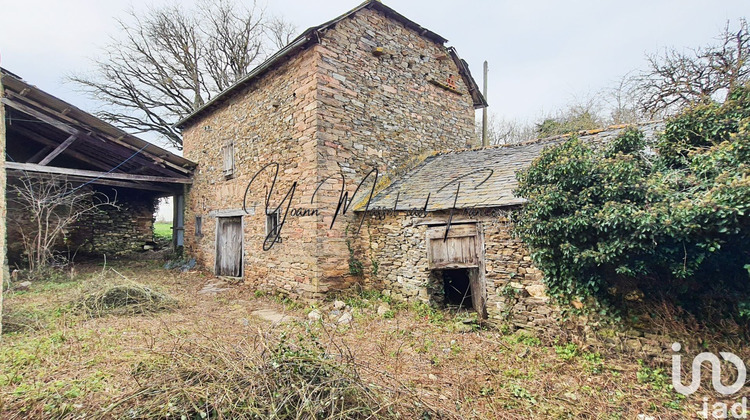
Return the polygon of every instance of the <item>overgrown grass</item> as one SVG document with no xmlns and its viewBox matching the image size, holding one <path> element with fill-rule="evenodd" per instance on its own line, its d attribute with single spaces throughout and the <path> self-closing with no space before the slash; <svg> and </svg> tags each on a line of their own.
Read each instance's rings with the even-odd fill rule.
<svg viewBox="0 0 750 420">
<path fill-rule="evenodd" d="M 279 339 L 267 334 L 254 343 L 245 342 L 232 346 L 221 343 L 202 345 L 186 344 L 174 349 L 167 354 L 158 354 L 149 363 L 139 362 L 131 373 L 141 386 L 132 392 L 124 394 L 104 410 L 102 417 L 131 418 L 300 419 L 383 419 L 416 418 L 433 415 L 433 411 L 415 404 L 414 398 L 405 398 L 399 393 L 366 383 L 360 376 L 358 367 L 351 353 L 343 351 L 336 354 L 328 354 L 314 335 L 301 335 L 294 343 L 283 333 Z"/>
<path fill-rule="evenodd" d="M 27 292 L 8 292 L 6 312 L 31 320 L 32 326 L 4 335 L 0 353 L 0 419 L 95 418 L 275 418 L 394 418 L 473 419 L 581 418 L 630 419 L 642 414 L 665 419 L 690 417 L 704 395 L 683 399 L 670 388 L 668 363 L 538 332 L 482 329 L 466 333 L 455 330 L 455 323 L 464 316 L 430 307 L 389 302 L 392 309 L 388 316 L 377 316 L 377 307 L 391 299 L 375 291 L 361 291 L 338 295 L 356 316 L 346 329 L 325 322 L 307 323 L 308 307 L 241 287 L 216 295 L 197 294 L 209 277 L 202 273 L 167 271 L 145 263 L 131 263 L 104 270 L 97 265 L 68 282 L 35 282 Z M 89 292 L 106 290 L 123 283 L 134 284 L 179 300 L 180 306 L 171 311 L 151 312 L 144 316 L 127 316 L 134 310 L 115 316 L 93 316 L 74 309 Z M 254 310 L 280 307 L 297 322 L 274 326 L 251 315 Z M 748 353 L 736 353 L 746 360 Z"/>
</svg>

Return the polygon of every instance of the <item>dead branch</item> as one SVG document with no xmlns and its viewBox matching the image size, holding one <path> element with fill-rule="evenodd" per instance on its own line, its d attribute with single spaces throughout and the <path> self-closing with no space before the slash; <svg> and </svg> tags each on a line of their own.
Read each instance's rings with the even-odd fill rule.
<svg viewBox="0 0 750 420">
<path fill-rule="evenodd" d="M 736 86 L 746 83 L 750 78 L 750 35 L 746 19 L 740 19 L 737 32 L 731 30 L 728 21 L 723 33 L 718 38 L 719 44 L 681 51 L 673 48 L 668 48 L 660 55 L 655 54 L 647 56 L 648 69 L 633 76 L 632 80 L 640 109 L 652 116 L 661 114 L 670 115 L 683 108 L 692 104 L 719 99 Z"/>
</svg>

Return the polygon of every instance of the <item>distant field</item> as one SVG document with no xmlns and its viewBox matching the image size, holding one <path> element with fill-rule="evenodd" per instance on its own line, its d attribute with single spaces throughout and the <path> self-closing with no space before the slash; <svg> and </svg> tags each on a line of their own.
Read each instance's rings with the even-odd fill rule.
<svg viewBox="0 0 750 420">
<path fill-rule="evenodd" d="M 171 230 L 172 224 L 170 223 L 154 223 L 154 233 L 156 237 L 168 239 L 172 239 L 172 228 Z"/>
</svg>

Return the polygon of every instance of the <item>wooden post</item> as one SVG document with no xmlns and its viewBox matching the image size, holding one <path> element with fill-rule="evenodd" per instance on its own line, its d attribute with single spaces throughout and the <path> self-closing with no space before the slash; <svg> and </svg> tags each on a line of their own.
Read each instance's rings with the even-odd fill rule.
<svg viewBox="0 0 750 420">
<path fill-rule="evenodd" d="M 184 194 L 177 194 L 173 196 L 173 247 L 175 251 L 180 247 L 184 246 L 184 226 L 185 204 L 185 198 Z"/>
<path fill-rule="evenodd" d="M 486 105 L 483 109 L 482 128 L 482 146 L 486 147 L 489 145 L 487 121 L 488 117 L 487 108 Z M 487 100 L 488 78 L 488 62 L 485 60 L 483 64 L 483 95 L 486 101 Z"/>
<path fill-rule="evenodd" d="M 0 102 L 0 154 L 3 154 L 0 158 L 0 264 L 0 341 L 2 341 L 2 325 L 3 303 L 3 291 L 5 282 L 9 280 L 5 278 L 6 268 L 5 270 L 6 248 L 6 226 L 7 222 L 6 215 L 6 186 L 5 163 L 5 149 L 6 139 L 5 116 L 4 107 Z M 2 75 L 0 75 L 0 99 L 4 94 L 2 83 Z"/>
</svg>

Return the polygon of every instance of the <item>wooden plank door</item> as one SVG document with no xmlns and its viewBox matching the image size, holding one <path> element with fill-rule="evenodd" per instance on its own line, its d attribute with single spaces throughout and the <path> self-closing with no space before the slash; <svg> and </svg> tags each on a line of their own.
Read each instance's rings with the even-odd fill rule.
<svg viewBox="0 0 750 420">
<path fill-rule="evenodd" d="M 217 222 L 216 274 L 221 276 L 242 277 L 242 224 L 241 217 L 218 217 Z"/>
<path fill-rule="evenodd" d="M 485 268 L 484 263 L 484 238 L 481 227 L 476 224 L 451 225 L 446 239 L 446 226 L 432 226 L 427 231 L 428 265 L 431 270 L 456 269 L 468 269 L 471 292 L 472 305 L 482 319 L 487 317 L 486 302 Z"/>
<path fill-rule="evenodd" d="M 472 290 L 472 305 L 477 312 L 480 319 L 486 319 L 488 315 L 486 306 L 487 294 L 486 286 L 485 265 L 484 230 L 481 223 L 475 226 L 476 231 L 475 244 L 476 247 L 474 251 L 477 254 L 478 268 L 470 270 L 470 286 Z"/>
<path fill-rule="evenodd" d="M 478 267 L 480 263 L 478 254 L 477 231 L 475 224 L 453 225 L 448 231 L 447 239 L 445 234 L 447 226 L 430 227 L 427 232 L 428 254 L 428 262 L 430 269 L 450 269 Z"/>
</svg>

